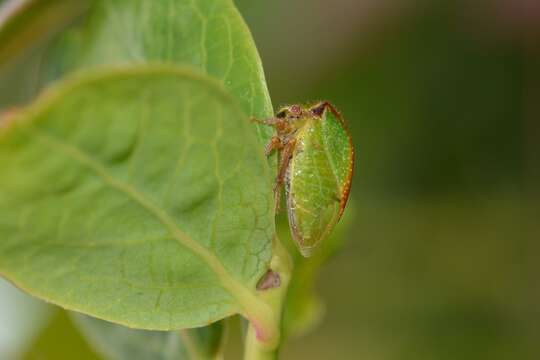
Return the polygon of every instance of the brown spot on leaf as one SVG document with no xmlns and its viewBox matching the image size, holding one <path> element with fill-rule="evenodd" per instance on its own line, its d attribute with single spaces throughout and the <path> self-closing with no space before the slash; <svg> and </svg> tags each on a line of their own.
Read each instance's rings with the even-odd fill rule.
<svg viewBox="0 0 540 360">
<path fill-rule="evenodd" d="M 281 284 L 281 280 L 279 274 L 270 269 L 265 273 L 265 274 L 259 281 L 257 285 L 257 290 L 266 290 L 279 287 Z"/>
</svg>

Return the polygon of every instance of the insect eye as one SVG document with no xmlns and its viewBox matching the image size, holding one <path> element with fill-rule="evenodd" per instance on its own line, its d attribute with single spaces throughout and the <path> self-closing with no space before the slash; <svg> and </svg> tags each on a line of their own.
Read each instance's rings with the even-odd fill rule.
<svg viewBox="0 0 540 360">
<path fill-rule="evenodd" d="M 297 116 L 301 114 L 301 110 L 299 106 L 298 105 L 294 105 L 290 107 L 290 111 L 292 114 L 293 115 Z"/>
</svg>

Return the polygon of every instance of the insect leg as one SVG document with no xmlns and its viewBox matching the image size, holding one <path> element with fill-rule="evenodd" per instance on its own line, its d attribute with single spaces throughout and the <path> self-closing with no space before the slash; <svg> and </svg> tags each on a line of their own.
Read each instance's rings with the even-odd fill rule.
<svg viewBox="0 0 540 360">
<path fill-rule="evenodd" d="M 296 143 L 296 139 L 292 139 L 286 144 L 285 144 L 280 156 L 278 171 L 274 187 L 275 207 L 277 213 L 280 207 L 281 193 L 282 188 L 284 181 L 285 175 L 291 159 Z"/>
<path fill-rule="evenodd" d="M 281 139 L 277 136 L 273 136 L 270 141 L 266 144 L 265 149 L 265 155 L 268 157 L 275 149 L 280 150 L 283 148 L 283 144 Z"/>
<path fill-rule="evenodd" d="M 283 120 L 275 117 L 264 119 L 263 120 L 252 117 L 250 120 L 252 122 L 264 125 L 273 126 L 282 121 Z"/>
</svg>

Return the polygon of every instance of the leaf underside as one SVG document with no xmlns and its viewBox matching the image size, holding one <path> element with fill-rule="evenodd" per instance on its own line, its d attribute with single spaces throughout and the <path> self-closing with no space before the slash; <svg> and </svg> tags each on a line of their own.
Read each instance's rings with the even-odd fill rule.
<svg viewBox="0 0 540 360">
<path fill-rule="evenodd" d="M 72 312 L 71 318 L 96 351 L 108 359 L 123 360 L 194 360 L 215 359 L 221 350 L 224 325 L 221 321 L 206 327 L 188 330 L 182 330 L 175 332 L 151 331 L 130 329 L 108 322 Z"/>
<path fill-rule="evenodd" d="M 245 114 L 259 118 L 270 117 L 273 112 L 260 59 L 248 28 L 231 0 L 94 0 L 85 25 L 70 32 L 58 40 L 46 57 L 43 66 L 42 81 L 46 83 L 64 76 L 68 73 L 104 65 L 123 65 L 133 63 L 161 62 L 191 65 L 221 81 L 227 91 L 236 98 Z M 260 139 L 265 143 L 271 135 L 271 129 L 263 126 L 256 126 Z"/>
<path fill-rule="evenodd" d="M 256 302 L 255 285 L 268 266 L 274 229 L 270 175 L 262 150 L 246 117 L 219 85 L 192 70 L 163 66 L 137 66 L 103 71 L 74 78 L 50 91 L 0 132 L 0 239 L 0 273 L 33 295 L 70 309 L 136 328 L 163 330 L 202 326 L 236 313 L 241 313 Z"/>
</svg>

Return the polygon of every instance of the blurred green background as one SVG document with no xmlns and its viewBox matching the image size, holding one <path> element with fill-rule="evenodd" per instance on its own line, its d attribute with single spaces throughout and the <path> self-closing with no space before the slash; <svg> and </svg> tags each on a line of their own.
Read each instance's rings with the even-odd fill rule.
<svg viewBox="0 0 540 360">
<path fill-rule="evenodd" d="M 540 146 L 540 2 L 533 0 L 332 0 L 280 0 L 266 1 L 236 0 L 253 33 L 263 61 L 274 106 L 325 98 L 335 104 L 347 119 L 358 152 L 351 199 L 354 212 L 345 248 L 324 268 L 318 290 L 326 304 L 326 315 L 320 327 L 303 338 L 291 340 L 283 349 L 283 359 L 367 359 L 371 360 L 540 359 Z M 95 357 L 60 312 L 37 338 L 26 359 L 91 359 Z"/>
<path fill-rule="evenodd" d="M 408 1 L 404 0 L 308 0 L 257 2 L 246 0 L 238 2 L 261 51 L 274 106 L 313 99 L 329 99 L 340 109 L 348 121 L 358 153 L 352 192 L 355 213 L 344 250 L 323 270 L 319 290 L 327 305 L 325 318 L 320 328 L 303 338 L 290 342 L 284 352 L 284 359 L 359 359 L 382 360 L 424 359 L 540 359 L 540 205 L 540 2 L 519 0 Z"/>
<path fill-rule="evenodd" d="M 344 250 L 324 269 L 319 289 L 327 304 L 326 317 L 320 328 L 306 337 L 290 343 L 284 353 L 286 359 L 520 359 L 540 359 L 540 207 L 538 201 L 540 183 L 540 2 L 521 0 L 408 1 L 404 0 L 271 1 L 264 4 L 246 0 L 239 2 L 261 52 L 274 105 L 319 98 L 331 100 L 347 118 L 358 153 L 352 195 L 356 211 Z"/>
</svg>

